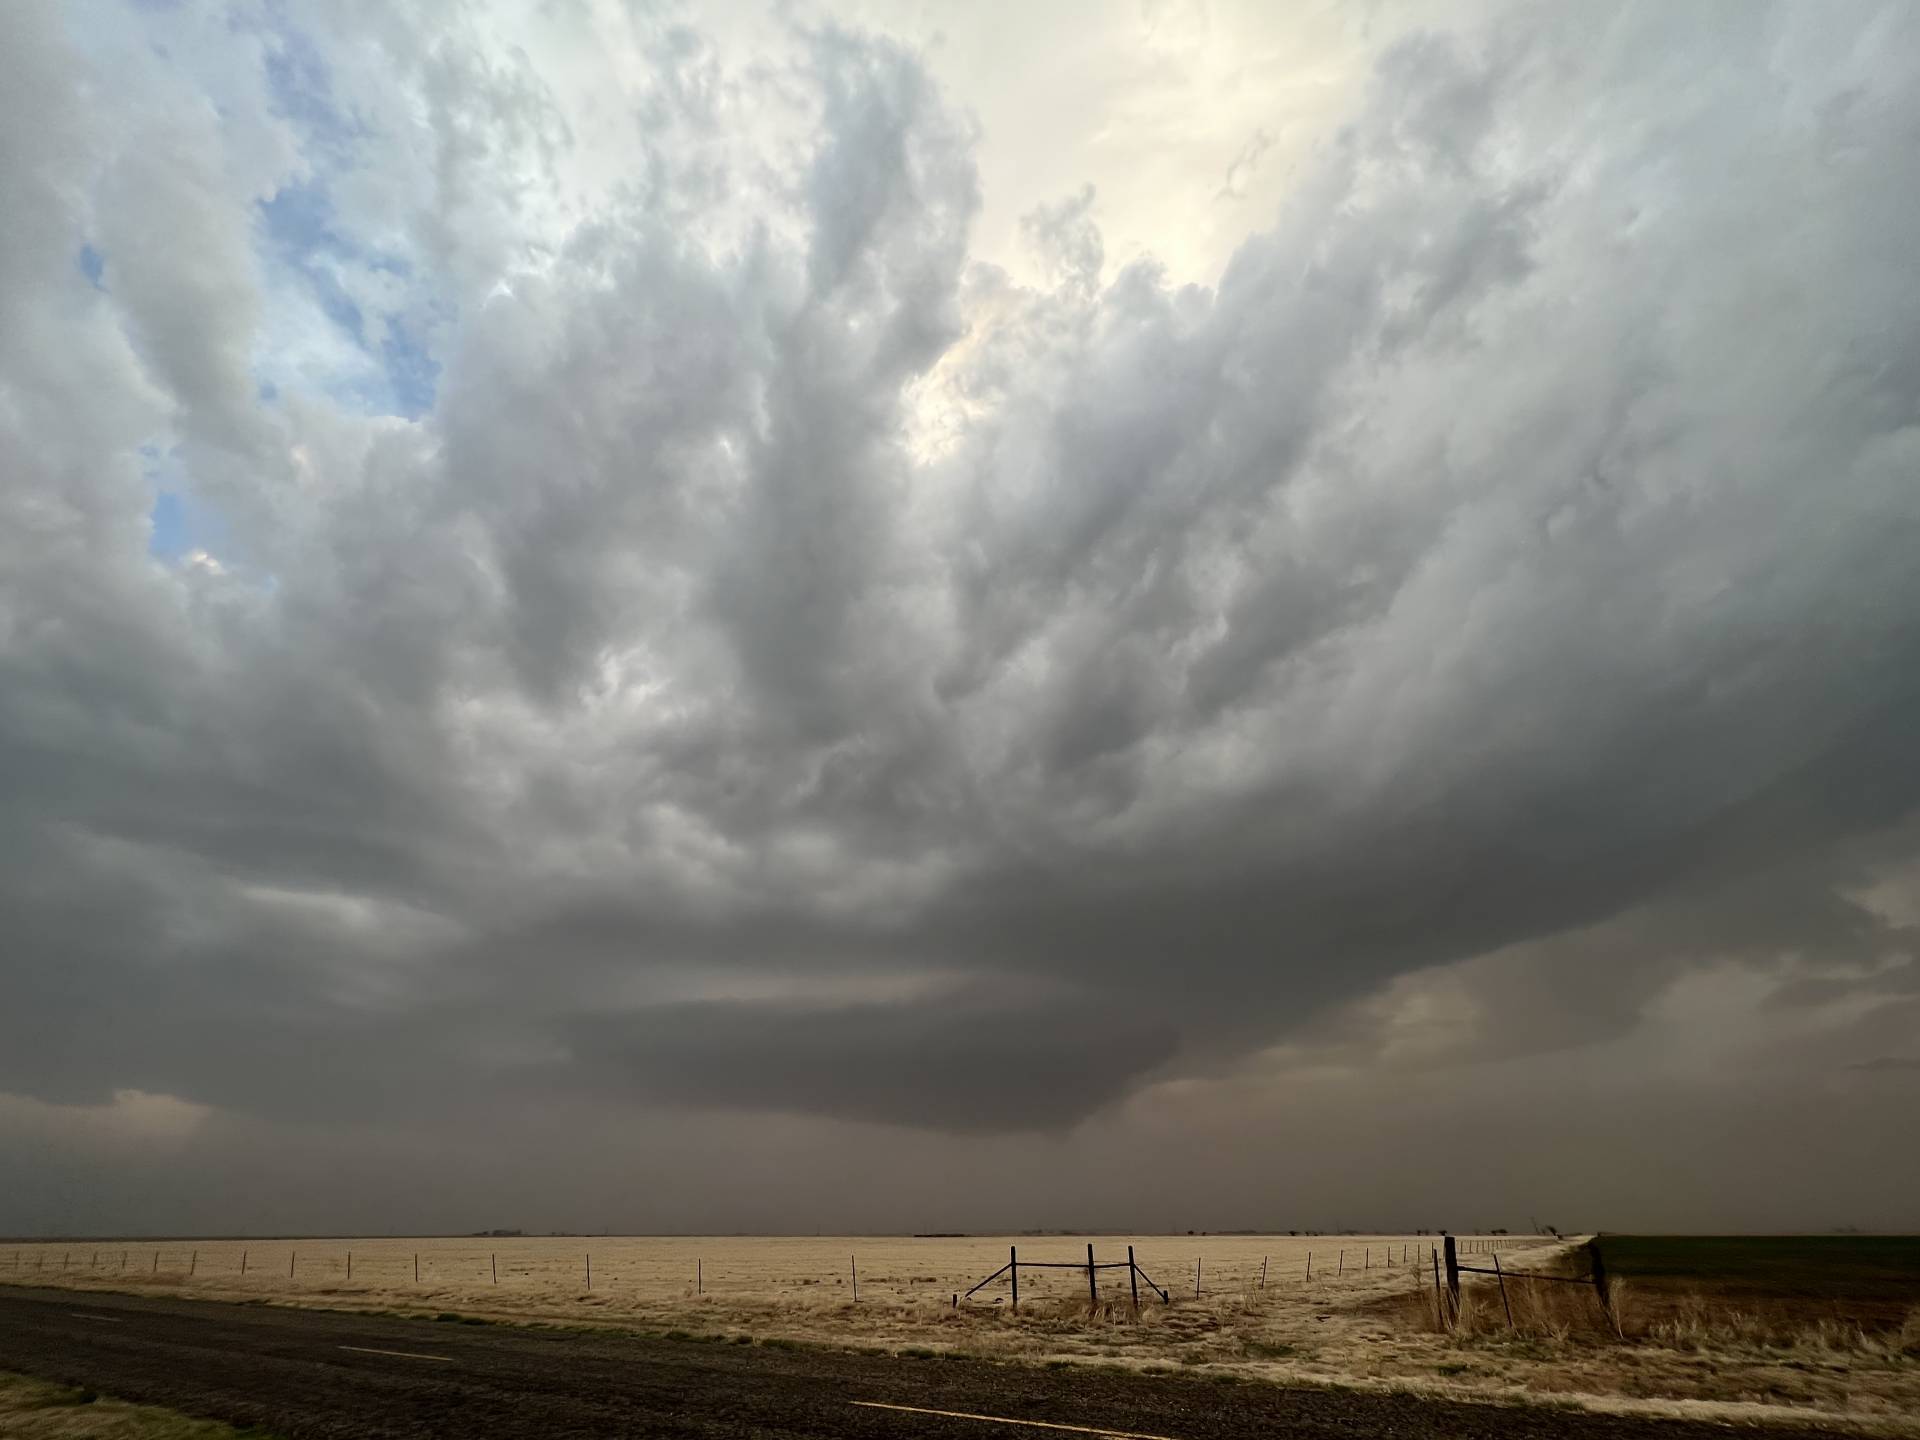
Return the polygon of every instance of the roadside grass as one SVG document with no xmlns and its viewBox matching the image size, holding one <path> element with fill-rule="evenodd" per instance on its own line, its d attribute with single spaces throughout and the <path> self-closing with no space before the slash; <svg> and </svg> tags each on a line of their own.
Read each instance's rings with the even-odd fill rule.
<svg viewBox="0 0 1920 1440">
<path fill-rule="evenodd" d="M 271 1440 L 264 1431 L 236 1429 L 222 1423 L 192 1418 L 166 1409 L 132 1404 L 17 1374 L 0 1372 L 0 1434 L 11 1440 L 240 1440 Z"/>
<path fill-rule="evenodd" d="M 1763 1246 L 1744 1250 L 1754 1260 L 1732 1271 L 1725 1288 L 1706 1269 L 1717 1246 L 1702 1246 L 1706 1259 L 1680 1266 L 1681 1246 L 1667 1245 L 1665 1271 L 1616 1270 L 1610 1241 L 1602 1253 L 1609 1267 L 1611 1307 L 1604 1310 L 1591 1287 L 1508 1276 L 1503 1298 L 1498 1281 L 1476 1276 L 1464 1283 L 1457 1317 L 1432 1288 L 1399 1299 L 1399 1322 L 1455 1352 L 1437 1373 L 1490 1388 L 1521 1387 L 1535 1395 L 1571 1394 L 1604 1406 L 1657 1414 L 1721 1414 L 1724 1418 L 1810 1420 L 1888 1436 L 1920 1434 L 1920 1291 L 1894 1266 L 1856 1274 L 1837 1291 L 1868 1302 L 1868 1321 L 1846 1318 L 1804 1263 L 1775 1267 Z M 1587 1274 L 1586 1256 L 1573 1249 L 1528 1268 L 1571 1276 Z M 1627 1264 L 1651 1252 L 1621 1247 Z"/>
</svg>

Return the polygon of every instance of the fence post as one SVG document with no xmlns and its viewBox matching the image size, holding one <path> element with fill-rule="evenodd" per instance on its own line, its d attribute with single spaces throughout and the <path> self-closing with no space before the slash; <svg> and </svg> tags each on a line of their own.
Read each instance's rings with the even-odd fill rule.
<svg viewBox="0 0 1920 1440">
<path fill-rule="evenodd" d="M 295 1261 L 297 1257 L 297 1251 L 290 1252 L 289 1267 L 289 1279 L 293 1278 L 294 1274 Z"/>
<path fill-rule="evenodd" d="M 1504 1281 L 1504 1276 L 1497 1250 L 1493 1254 L 1494 1266 L 1502 1300 L 1510 1330 L 1515 1329 L 1510 1303 Z"/>
<path fill-rule="evenodd" d="M 1019 1297 L 1017 1255 L 1017 1246 L 1010 1246 L 1010 1265 L 1012 1296 L 1012 1311 L 1017 1313 Z"/>
<path fill-rule="evenodd" d="M 152 1268 L 152 1273 L 157 1274 L 158 1251 L 156 1250 L 153 1255 Z"/>
<path fill-rule="evenodd" d="M 1444 1239 L 1444 1252 L 1449 1296 L 1454 1312 L 1458 1314 L 1460 1299 L 1460 1274 L 1455 1236 L 1449 1234 Z"/>
<path fill-rule="evenodd" d="M 850 1269 L 852 1277 L 852 1301 L 857 1305 L 858 1295 L 857 1266 L 854 1255 L 850 1255 Z"/>
<path fill-rule="evenodd" d="M 248 1253 L 244 1248 L 243 1250 L 241 1270 L 241 1275 L 244 1277 L 246 1273 Z"/>
<path fill-rule="evenodd" d="M 1201 1257 L 1196 1256 L 1196 1263 L 1195 1294 L 1196 1300 L 1201 1295 Z"/>
<path fill-rule="evenodd" d="M 1339 1278 L 1344 1274 L 1344 1248 L 1340 1248 L 1338 1252 L 1337 1262 L 1336 1277 Z"/>
<path fill-rule="evenodd" d="M 1087 1272 L 1090 1294 L 1090 1304 L 1097 1305 L 1098 1297 L 1094 1259 L 1094 1247 L 1090 1241 L 1087 1245 Z"/>
<path fill-rule="evenodd" d="M 696 1295 L 703 1295 L 704 1291 L 703 1270 L 703 1257 L 696 1257 Z"/>
<path fill-rule="evenodd" d="M 1441 1286 L 1438 1250 L 1430 1250 L 1433 1267 L 1434 1288 L 1437 1318 L 1443 1329 L 1452 1329 L 1445 1296 Z"/>
<path fill-rule="evenodd" d="M 350 1281 L 352 1277 L 352 1259 L 351 1250 L 346 1251 L 346 1271 L 347 1279 Z"/>
<path fill-rule="evenodd" d="M 416 1285 L 419 1280 L 419 1259 L 418 1252 L 414 1252 L 413 1258 L 414 1278 Z"/>
<path fill-rule="evenodd" d="M 1259 1288 L 1263 1290 L 1266 1282 L 1268 1262 L 1268 1257 L 1263 1254 L 1263 1259 L 1260 1283 Z"/>
<path fill-rule="evenodd" d="M 1138 1295 L 1137 1290 L 1138 1274 L 1134 1256 L 1134 1246 L 1128 1245 L 1128 1264 L 1131 1296 L 1133 1308 L 1137 1313 L 1138 1307 Z"/>
<path fill-rule="evenodd" d="M 590 1292 L 591 1288 L 591 1261 L 590 1252 L 587 1252 L 585 1258 L 585 1273 L 586 1287 Z"/>
<path fill-rule="evenodd" d="M 194 1275 L 197 1271 L 197 1248 L 191 1252 L 190 1267 L 190 1277 Z"/>
<path fill-rule="evenodd" d="M 1602 1255 L 1598 1236 L 1588 1242 L 1590 1268 L 1593 1282 L 1600 1305 L 1611 1323 L 1614 1319 L 1607 1273 Z"/>
<path fill-rule="evenodd" d="M 1310 1283 L 1311 1277 L 1311 1251 L 1309 1250 L 1306 1255 L 1306 1263 L 1305 1280 Z"/>
<path fill-rule="evenodd" d="M 497 1285 L 497 1252 L 492 1252 L 490 1256 L 491 1283 Z"/>
</svg>

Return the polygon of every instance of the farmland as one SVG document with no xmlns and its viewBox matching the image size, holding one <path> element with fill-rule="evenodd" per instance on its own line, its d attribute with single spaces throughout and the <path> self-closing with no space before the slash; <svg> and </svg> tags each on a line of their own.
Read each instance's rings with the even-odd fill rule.
<svg viewBox="0 0 1920 1440">
<path fill-rule="evenodd" d="M 1676 1314 L 1704 1300 L 1781 1324 L 1825 1320 L 1874 1328 L 1899 1327 L 1920 1301 L 1920 1236 L 1664 1236 L 1608 1235 L 1598 1241 L 1609 1272 L 1630 1284 L 1634 1302 L 1645 1314 Z"/>
<path fill-rule="evenodd" d="M 212 1298 L 265 1299 L 389 1307 L 456 1303 L 503 1316 L 560 1320 L 595 1315 L 656 1322 L 741 1309 L 819 1321 L 859 1302 L 870 1313 L 955 1313 L 954 1298 L 1006 1263 L 1013 1246 L 1020 1250 L 1023 1307 L 1087 1298 L 1085 1268 L 1040 1268 L 1052 1264 L 1082 1266 L 1090 1243 L 1100 1264 L 1124 1262 L 1131 1244 L 1146 1275 L 1185 1301 L 1259 1294 L 1307 1303 L 1398 1293 L 1432 1271 L 1427 1249 L 1437 1241 L 1416 1236 L 1353 1235 L 1336 1237 L 1197 1236 L 1121 1237 L 632 1237 L 316 1238 L 267 1240 L 101 1240 L 0 1245 L 0 1279 L 175 1292 Z M 1003 1280 L 962 1303 L 970 1315 L 1011 1307 L 1011 1291 Z M 1101 1271 L 1097 1283 L 1114 1299 L 1127 1288 L 1127 1272 Z"/>
<path fill-rule="evenodd" d="M 967 1355 L 1039 1366 L 1097 1366 L 1503 1400 L 1543 1400 L 1625 1412 L 1745 1419 L 1789 1413 L 1896 1435 L 1920 1435 L 1920 1330 L 1902 1307 L 1920 1303 L 1920 1290 L 1901 1279 L 1901 1248 L 1841 1247 L 1819 1253 L 1842 1288 L 1874 1285 L 1889 1322 L 1871 1328 L 1823 1317 L 1817 1327 L 1766 1325 L 1710 1288 L 1716 1251 L 1611 1236 L 1603 1243 L 1618 1290 L 1619 1331 L 1605 1319 L 1589 1286 L 1510 1282 L 1511 1319 L 1492 1279 L 1469 1276 L 1461 1325 L 1435 1326 L 1430 1236 L 1167 1236 L 354 1238 L 0 1243 L 0 1281 L 407 1315 L 448 1322 L 586 1326 L 734 1343 L 880 1351 L 908 1357 Z M 1584 1271 L 1583 1258 L 1550 1237 L 1462 1241 L 1469 1251 L 1496 1252 L 1508 1270 Z M 964 1291 L 1005 1264 L 1014 1245 L 1022 1263 L 1019 1313 L 1003 1276 L 967 1299 Z M 1124 1264 L 1130 1244 L 1145 1275 L 1171 1293 L 1163 1304 L 1143 1284 L 1135 1311 Z M 1762 1268 L 1728 1249 L 1724 1266 L 1751 1285 Z M 1084 1262 L 1090 1242 L 1100 1263 L 1098 1304 L 1090 1303 Z M 1776 1287 L 1791 1246 L 1772 1251 Z"/>
</svg>

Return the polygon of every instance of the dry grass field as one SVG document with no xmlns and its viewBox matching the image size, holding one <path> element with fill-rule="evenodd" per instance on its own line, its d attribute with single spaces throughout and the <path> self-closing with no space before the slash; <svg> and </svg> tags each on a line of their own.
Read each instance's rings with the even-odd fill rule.
<svg viewBox="0 0 1920 1440">
<path fill-rule="evenodd" d="M 53 1242 L 0 1246 L 0 1279 L 196 1295 L 411 1310 L 457 1307 L 500 1317 L 555 1320 L 602 1318 L 659 1324 L 734 1313 L 784 1316 L 800 1329 L 864 1330 L 867 1317 L 914 1317 L 949 1329 L 1012 1309 L 1004 1278 L 954 1307 L 953 1299 L 1008 1262 L 1010 1247 L 1020 1248 L 1022 1314 L 1089 1298 L 1084 1263 L 1089 1242 L 1099 1264 L 1124 1263 L 1131 1243 L 1143 1272 L 1182 1302 L 1209 1303 L 1258 1295 L 1307 1307 L 1408 1291 L 1423 1274 L 1431 1284 L 1430 1238 L 1379 1235 L 1331 1237 L 1195 1236 L 1158 1237 L 544 1237 Z M 1129 1297 L 1125 1268 L 1097 1272 L 1103 1301 Z M 1039 1262 L 1070 1263 L 1081 1269 L 1036 1269 Z"/>
<path fill-rule="evenodd" d="M 923 1354 L 962 1353 L 1040 1365 L 1087 1364 L 1196 1370 L 1227 1380 L 1277 1380 L 1745 1420 L 1793 1417 L 1887 1435 L 1920 1435 L 1920 1320 L 1872 1330 L 1833 1324 L 1761 1331 L 1699 1291 L 1687 1324 L 1672 1324 L 1672 1294 L 1640 1321 L 1631 1277 L 1617 1285 L 1619 1327 L 1608 1322 L 1586 1287 L 1514 1284 L 1512 1327 L 1492 1282 L 1469 1281 L 1459 1327 L 1435 1324 L 1431 1239 L 1411 1236 L 1146 1236 L 1093 1238 L 1099 1262 L 1124 1261 L 1131 1243 L 1143 1271 L 1172 1294 L 1131 1306 L 1125 1269 L 1099 1271 L 1100 1304 L 1090 1305 L 1085 1270 L 1026 1268 L 1037 1261 L 1085 1262 L 1086 1237 L 677 1237 L 79 1242 L 0 1247 L 0 1279 L 247 1301 L 403 1312 L 463 1323 L 592 1324 L 710 1338 L 719 1343 L 822 1344 Z M 1572 1265 L 1569 1247 L 1551 1239 L 1507 1237 L 1493 1242 L 1509 1270 Z M 953 1297 L 1005 1263 L 1012 1244 L 1022 1257 L 1020 1313 L 1013 1314 L 1004 1277 L 955 1307 Z"/>
</svg>

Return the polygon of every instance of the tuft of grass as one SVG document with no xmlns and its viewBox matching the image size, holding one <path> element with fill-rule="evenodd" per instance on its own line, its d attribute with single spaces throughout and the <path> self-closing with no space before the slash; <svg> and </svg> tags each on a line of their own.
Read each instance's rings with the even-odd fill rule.
<svg viewBox="0 0 1920 1440">
<path fill-rule="evenodd" d="M 220 1423 L 198 1419 L 156 1407 L 136 1405 L 102 1396 L 90 1389 L 67 1387 L 20 1375 L 0 1372 L 0 1434 L 11 1440 L 233 1440 L 244 1432 Z M 264 1433 L 248 1429 L 245 1433 L 259 1437 Z"/>
</svg>

